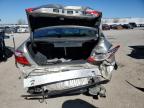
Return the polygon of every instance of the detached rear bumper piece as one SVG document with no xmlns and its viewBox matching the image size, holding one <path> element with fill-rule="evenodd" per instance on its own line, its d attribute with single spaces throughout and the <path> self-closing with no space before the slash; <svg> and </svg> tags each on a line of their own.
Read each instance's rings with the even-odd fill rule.
<svg viewBox="0 0 144 108">
<path fill-rule="evenodd" d="M 94 86 L 107 83 L 109 80 L 102 80 L 104 81 L 95 82 L 88 84 L 80 86 L 67 89 L 56 91 L 46 92 L 45 94 L 45 92 L 37 94 L 23 95 L 21 96 L 23 97 L 27 97 L 25 98 L 31 97 L 35 97 L 42 96 L 43 97 L 48 96 L 46 97 L 58 96 L 64 94 L 66 95 L 67 94 L 82 90 L 87 89 Z"/>
<path fill-rule="evenodd" d="M 48 74 L 39 76 L 35 76 L 28 78 L 24 79 L 24 88 L 37 86 L 42 85 L 47 85 L 54 84 L 54 83 L 66 81 L 74 79 L 89 78 L 93 78 L 99 76 L 101 76 L 101 73 L 99 69 L 98 68 L 95 68 L 91 69 L 87 69 L 73 70 L 61 72 Z"/>
</svg>

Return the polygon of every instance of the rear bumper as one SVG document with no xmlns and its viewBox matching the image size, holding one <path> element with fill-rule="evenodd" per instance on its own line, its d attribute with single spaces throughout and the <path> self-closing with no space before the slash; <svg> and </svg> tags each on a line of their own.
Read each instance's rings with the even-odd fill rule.
<svg viewBox="0 0 144 108">
<path fill-rule="evenodd" d="M 86 90 L 91 87 L 98 85 L 107 83 L 109 80 L 102 80 L 104 81 L 95 82 L 80 86 L 67 89 L 57 91 L 53 91 L 45 93 L 35 94 L 26 95 L 22 95 L 22 97 L 27 97 L 25 98 L 30 97 L 34 97 L 41 96 L 43 97 L 48 96 L 46 97 L 59 96 L 65 94 L 65 95 L 74 93 L 78 91 L 85 90 Z"/>
<path fill-rule="evenodd" d="M 44 75 L 38 76 L 34 76 L 29 78 L 25 78 L 24 81 L 24 88 L 37 86 L 42 85 L 48 85 L 60 82 L 67 81 L 74 79 L 89 78 L 94 78 L 98 76 L 102 76 L 102 75 L 99 69 L 97 68 L 93 68 L 91 69 L 87 69 L 73 70 L 61 72 L 56 73 L 52 73 Z"/>
</svg>

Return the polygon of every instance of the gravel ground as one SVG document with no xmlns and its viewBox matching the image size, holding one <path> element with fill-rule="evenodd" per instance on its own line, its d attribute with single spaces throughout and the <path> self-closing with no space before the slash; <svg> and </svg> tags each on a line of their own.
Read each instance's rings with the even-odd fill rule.
<svg viewBox="0 0 144 108">
<path fill-rule="evenodd" d="M 116 30 L 104 31 L 104 33 L 114 45 L 121 45 L 121 47 L 116 56 L 116 57 L 119 67 L 117 71 L 114 71 L 113 76 L 111 82 L 105 85 L 107 90 L 107 94 L 106 92 L 107 97 L 105 98 L 99 98 L 98 100 L 94 100 L 92 97 L 84 96 L 85 95 L 68 96 L 56 98 L 47 99 L 45 103 L 40 103 L 36 100 L 26 100 L 19 96 L 23 94 L 24 94 L 23 86 L 22 84 L 22 80 L 19 79 L 20 75 L 19 70 L 15 67 L 14 62 L 15 64 L 14 58 L 13 56 L 8 59 L 7 61 L 3 62 L 0 63 L 0 80 L 1 78 L 0 85 L 0 107 L 3 108 L 28 108 L 26 107 L 33 108 L 98 108 L 96 107 L 103 108 L 144 108 L 144 92 L 141 91 L 133 87 L 126 82 L 126 80 L 135 85 L 136 86 L 143 87 L 144 89 L 144 29 L 135 29 L 133 30 Z M 14 34 L 15 39 L 16 43 L 16 46 L 20 45 L 24 40 L 28 38 L 29 34 L 23 34 Z M 6 39 L 6 45 L 11 49 L 13 49 L 12 38 L 8 38 L 10 39 Z"/>
</svg>

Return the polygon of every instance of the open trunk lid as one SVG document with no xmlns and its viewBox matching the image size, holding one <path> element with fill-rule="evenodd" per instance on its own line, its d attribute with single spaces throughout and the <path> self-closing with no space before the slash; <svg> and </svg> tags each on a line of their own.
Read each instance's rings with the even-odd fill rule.
<svg viewBox="0 0 144 108">
<path fill-rule="evenodd" d="M 81 26 L 94 27 L 94 28 L 99 26 L 101 21 L 102 13 L 94 10 L 87 7 L 75 6 L 70 6 L 52 5 L 46 5 L 35 8 L 30 8 L 26 9 L 26 10 L 29 26 L 32 33 L 35 29 L 46 27 L 52 26 L 65 25 L 76 25 Z"/>
<path fill-rule="evenodd" d="M 89 8 L 90 7 L 72 6 L 51 5 L 44 5 L 46 6 L 41 6 L 36 8 L 32 8 L 26 9 L 27 16 L 31 33 L 32 43 L 30 44 L 28 49 L 30 49 L 29 52 L 34 55 L 33 56 L 35 61 L 38 61 L 37 64 L 42 65 L 51 64 L 51 61 L 56 64 L 60 62 L 60 63 L 64 61 L 65 62 L 76 60 L 85 60 L 89 57 L 92 50 L 95 46 L 97 42 L 98 37 L 97 32 L 98 34 L 98 29 L 100 25 L 102 14 L 102 13 Z M 54 36 L 52 31 L 57 31 L 55 32 L 57 33 L 54 32 Z M 46 32 L 46 35 L 41 35 Z M 65 30 L 68 29 L 70 30 Z M 70 32 L 73 31 L 72 33 Z"/>
</svg>

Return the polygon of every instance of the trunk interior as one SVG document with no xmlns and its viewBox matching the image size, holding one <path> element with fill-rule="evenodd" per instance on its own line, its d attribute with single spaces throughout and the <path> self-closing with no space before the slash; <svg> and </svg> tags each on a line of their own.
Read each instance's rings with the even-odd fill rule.
<svg viewBox="0 0 144 108">
<path fill-rule="evenodd" d="M 95 46 L 97 42 L 96 40 L 87 40 L 89 41 L 82 42 L 82 45 L 77 47 L 76 46 L 74 47 L 70 47 L 66 46 L 65 48 L 65 46 L 57 47 L 54 46 L 54 43 L 50 42 L 34 42 L 33 44 L 30 42 L 27 43 L 27 47 L 30 54 L 34 61 L 39 65 L 57 64 L 59 63 L 70 62 L 76 60 L 86 60 L 90 55 L 92 50 Z"/>
</svg>

